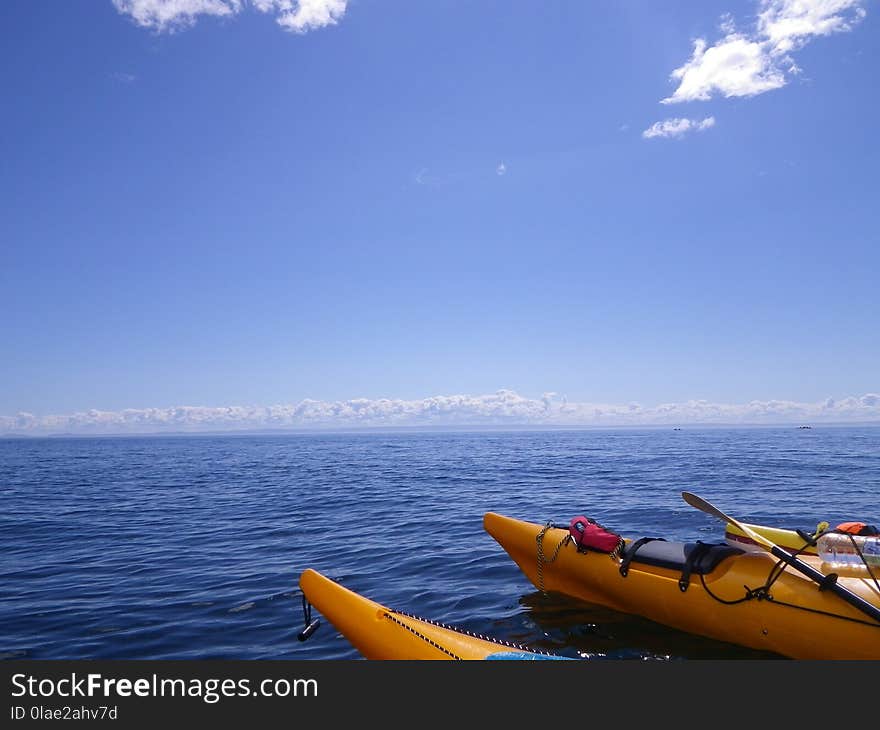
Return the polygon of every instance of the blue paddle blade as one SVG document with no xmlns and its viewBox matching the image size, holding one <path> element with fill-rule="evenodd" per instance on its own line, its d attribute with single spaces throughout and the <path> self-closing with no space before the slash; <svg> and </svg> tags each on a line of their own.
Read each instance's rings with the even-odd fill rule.
<svg viewBox="0 0 880 730">
<path fill-rule="evenodd" d="M 575 660 L 571 657 L 566 657 L 562 656 L 539 654 L 525 651 L 505 651 L 491 654 L 486 657 L 487 660 Z"/>
</svg>

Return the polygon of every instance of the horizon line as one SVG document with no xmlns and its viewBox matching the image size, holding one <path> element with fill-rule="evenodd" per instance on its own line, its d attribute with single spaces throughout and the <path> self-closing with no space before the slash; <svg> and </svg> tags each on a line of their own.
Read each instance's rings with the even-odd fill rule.
<svg viewBox="0 0 880 730">
<path fill-rule="evenodd" d="M 99 432 L 86 433 L 66 432 L 40 433 L 9 432 L 0 434 L 0 440 L 37 440 L 42 439 L 172 437 L 306 435 L 360 433 L 409 432 L 413 433 L 426 432 L 441 433 L 498 432 L 592 431 L 645 430 L 658 431 L 764 429 L 815 430 L 825 428 L 880 428 L 880 420 L 860 421 L 829 421 L 816 424 L 803 424 L 797 425 L 793 422 L 771 422 L 715 423 L 711 422 L 689 423 L 678 426 L 670 424 L 567 425 L 557 424 L 490 424 L 365 426 L 327 426 L 255 429 L 230 429 L 161 431 Z"/>
</svg>

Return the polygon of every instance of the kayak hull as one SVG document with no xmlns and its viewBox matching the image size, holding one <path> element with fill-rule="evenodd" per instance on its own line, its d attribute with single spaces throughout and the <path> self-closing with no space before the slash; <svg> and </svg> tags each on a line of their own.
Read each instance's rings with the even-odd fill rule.
<svg viewBox="0 0 880 730">
<path fill-rule="evenodd" d="M 506 551 L 530 581 L 540 590 L 559 593 L 590 603 L 648 619 L 671 628 L 786 657 L 802 659 L 880 659 L 880 624 L 830 591 L 822 591 L 817 584 L 788 566 L 771 582 L 767 591 L 762 592 L 779 562 L 768 553 L 749 550 L 724 558 L 706 575 L 690 575 L 683 590 L 681 570 L 645 564 L 633 560 L 622 575 L 620 557 L 597 552 L 579 552 L 571 542 L 565 542 L 567 530 L 524 521 L 490 512 L 484 515 L 484 528 Z M 880 592 L 871 580 L 840 577 L 839 583 L 874 605 L 880 607 Z M 804 554 L 803 560 L 818 569 L 818 557 Z M 538 538 L 543 529 L 542 552 L 544 559 L 539 561 Z"/>
<path fill-rule="evenodd" d="M 341 585 L 312 569 L 307 569 L 301 574 L 299 586 L 308 602 L 316 609 L 367 659 L 380 660 L 495 660 L 506 659 L 519 660 L 562 659 L 567 658 L 533 651 L 487 637 L 476 636 L 458 629 L 396 611 L 369 599 Z"/>
</svg>

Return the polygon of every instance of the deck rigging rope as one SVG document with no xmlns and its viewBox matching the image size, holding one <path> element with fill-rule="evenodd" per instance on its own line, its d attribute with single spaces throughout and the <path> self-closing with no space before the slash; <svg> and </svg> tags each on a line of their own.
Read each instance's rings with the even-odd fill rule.
<svg viewBox="0 0 880 730">
<path fill-rule="evenodd" d="M 543 541 L 545 535 L 547 531 L 555 526 L 553 523 L 549 522 L 542 527 L 536 537 L 537 549 L 537 564 L 538 586 L 541 593 L 547 595 L 544 584 L 544 565 L 552 563 L 556 560 L 563 546 L 572 540 L 570 533 L 565 536 L 556 547 L 551 558 L 547 560 L 544 552 Z"/>
<path fill-rule="evenodd" d="M 756 588 L 745 587 L 745 593 L 743 597 L 736 599 L 724 599 L 713 593 L 707 584 L 704 575 L 700 575 L 700 580 L 704 589 L 709 596 L 720 603 L 727 605 L 734 605 L 742 602 L 756 599 L 766 601 L 768 605 L 774 605 L 796 609 L 861 624 L 880 628 L 877 623 L 858 618 L 850 617 L 831 612 L 791 603 L 775 599 L 769 590 L 773 585 L 790 566 L 788 562 L 779 559 L 771 568 L 764 584 Z M 805 551 L 808 545 L 804 545 L 803 547 L 793 552 L 793 556 L 797 557 Z"/>
<path fill-rule="evenodd" d="M 550 652 L 534 649 L 508 641 L 490 637 L 437 621 L 399 610 L 385 610 L 382 615 L 386 618 L 457 660 L 463 659 L 438 644 L 433 640 L 406 623 L 400 620 L 397 616 L 413 619 L 467 636 L 502 645 L 518 651 L 549 656 L 556 656 Z"/>
</svg>

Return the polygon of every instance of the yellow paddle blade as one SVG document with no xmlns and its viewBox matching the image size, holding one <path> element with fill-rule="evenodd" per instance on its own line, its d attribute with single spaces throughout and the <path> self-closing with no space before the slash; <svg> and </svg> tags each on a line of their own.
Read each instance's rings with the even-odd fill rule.
<svg viewBox="0 0 880 730">
<path fill-rule="evenodd" d="M 692 506 L 723 521 L 730 523 L 745 534 L 755 542 L 764 547 L 770 549 L 777 547 L 775 543 L 734 518 L 726 514 L 719 509 L 702 498 L 690 492 L 683 491 L 682 496 L 685 501 Z"/>
</svg>

